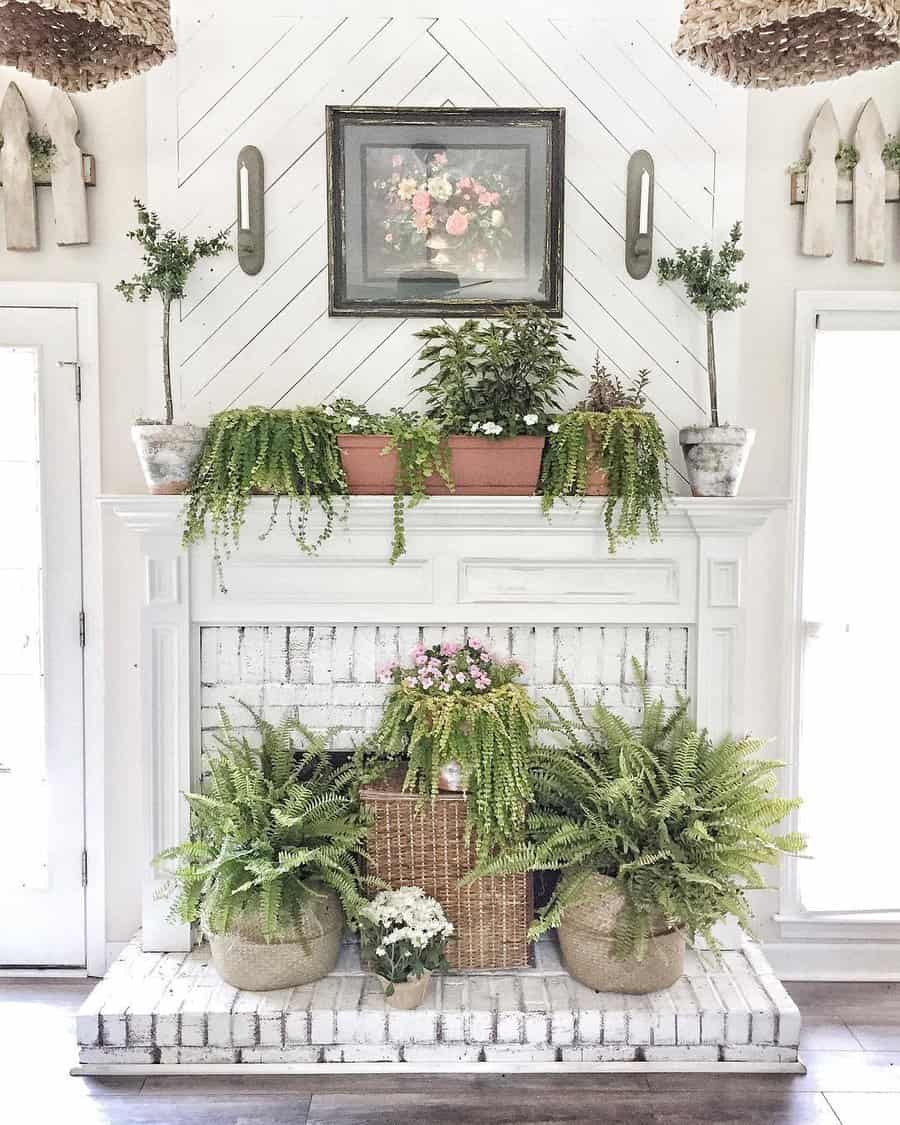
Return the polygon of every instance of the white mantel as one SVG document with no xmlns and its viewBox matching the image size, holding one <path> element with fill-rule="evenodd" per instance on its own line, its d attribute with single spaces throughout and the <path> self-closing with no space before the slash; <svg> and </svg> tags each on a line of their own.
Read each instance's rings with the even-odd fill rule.
<svg viewBox="0 0 900 1125">
<path fill-rule="evenodd" d="M 436 497 L 407 514 L 407 554 L 392 567 L 389 562 L 391 511 L 390 497 L 353 497 L 346 521 L 315 558 L 301 554 L 282 518 L 268 539 L 258 538 L 268 525 L 271 500 L 251 500 L 239 550 L 224 564 L 226 594 L 221 592 L 209 541 L 185 551 L 181 544 L 182 497 L 110 496 L 100 501 L 140 535 L 145 567 L 141 655 L 143 726 L 144 851 L 147 862 L 142 914 L 143 948 L 162 952 L 190 948 L 189 927 L 171 923 L 150 858 L 185 837 L 188 827 L 187 806 L 181 795 L 199 774 L 199 630 L 202 625 L 372 623 L 459 624 L 475 619 L 486 624 L 681 624 L 691 630 L 688 682 L 698 719 L 716 734 L 743 724 L 744 600 L 750 534 L 787 501 L 750 498 L 674 498 L 662 521 L 662 542 L 652 544 L 644 538 L 609 556 L 602 521 L 603 500 L 589 500 L 578 506 L 559 505 L 548 522 L 536 497 Z"/>
</svg>

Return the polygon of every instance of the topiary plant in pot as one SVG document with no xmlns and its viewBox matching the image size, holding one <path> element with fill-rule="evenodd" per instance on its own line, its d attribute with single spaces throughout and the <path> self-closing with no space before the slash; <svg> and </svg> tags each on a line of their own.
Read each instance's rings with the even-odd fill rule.
<svg viewBox="0 0 900 1125">
<path fill-rule="evenodd" d="M 733 496 L 737 494 L 755 436 L 755 431 L 719 422 L 714 320 L 717 313 L 737 310 L 744 305 L 749 284 L 735 280 L 734 274 L 745 253 L 740 247 L 741 224 L 736 222 L 728 238 L 716 253 L 708 244 L 688 250 L 678 249 L 674 258 L 660 258 L 657 265 L 659 282 L 683 281 L 689 301 L 705 315 L 707 340 L 710 426 L 692 426 L 682 429 L 679 435 L 693 494 L 697 496 Z"/>
<path fill-rule="evenodd" d="M 234 987 L 256 991 L 294 987 L 332 972 L 338 957 L 345 916 L 353 922 L 366 901 L 359 890 L 366 826 L 351 795 L 352 769 L 330 764 L 327 740 L 288 718 L 275 727 L 247 708 L 258 747 L 221 712 L 221 726 L 216 736 L 220 748 L 208 757 L 209 783 L 203 792 L 185 794 L 192 810 L 189 840 L 160 854 L 158 861 L 174 861 L 175 914 L 185 922 L 199 922 L 210 941 L 213 962 L 221 977 Z"/>
<path fill-rule="evenodd" d="M 630 388 L 601 364 L 598 356 L 594 363 L 594 374 L 587 397 L 576 408 L 549 425 L 540 483 L 543 511 L 548 515 L 557 499 L 598 495 L 609 497 L 603 510 L 609 550 L 614 553 L 619 541 L 636 538 L 644 521 L 651 541 L 659 540 L 659 515 L 668 494 L 665 440 L 655 416 L 644 409 L 648 372 L 643 370 Z"/>
<path fill-rule="evenodd" d="M 350 493 L 356 495 L 393 495 L 393 530 L 391 562 L 395 562 L 406 550 L 405 512 L 423 501 L 435 487 L 436 480 L 452 490 L 449 451 L 436 423 L 413 412 L 396 409 L 387 414 L 371 414 L 366 407 L 346 399 L 340 399 L 322 408 L 334 423 L 340 455 Z"/>
<path fill-rule="evenodd" d="M 426 400 L 426 413 L 448 438 L 455 492 L 462 494 L 532 494 L 536 487 L 548 418 L 560 410 L 563 391 L 573 386 L 578 372 L 565 358 L 565 341 L 573 339 L 564 325 L 534 307 L 513 308 L 493 321 L 466 320 L 456 329 L 443 322 L 416 333 L 426 343 L 421 351 L 418 375 L 428 375 L 420 389 Z M 438 479 L 428 489 L 446 493 L 447 486 Z"/>
<path fill-rule="evenodd" d="M 286 497 L 288 526 L 301 549 L 311 555 L 331 536 L 338 513 L 337 498 L 348 491 L 336 440 L 332 419 L 318 406 L 279 410 L 253 407 L 223 411 L 212 417 L 191 487 L 191 495 L 184 513 L 184 545 L 202 540 L 209 527 L 213 537 L 213 551 L 221 581 L 223 560 L 237 547 L 249 500 L 255 494 L 272 495 L 272 514 L 263 538 L 274 528 Z M 323 526 L 314 541 L 308 537 L 308 521 L 314 499 L 324 515 Z"/>
<path fill-rule="evenodd" d="M 197 238 L 192 241 L 172 229 L 163 231 L 157 214 L 147 209 L 140 200 L 134 199 L 138 226 L 126 235 L 141 245 L 144 268 L 130 279 L 120 281 L 115 287 L 129 303 L 136 298 L 146 302 L 154 292 L 159 294 L 162 304 L 162 366 L 165 407 L 165 423 L 141 419 L 132 427 L 132 435 L 148 487 L 153 494 L 183 493 L 187 489 L 205 437 L 205 429 L 188 424 L 175 425 L 171 377 L 170 332 L 172 303 L 184 297 L 187 278 L 200 260 L 219 255 L 228 247 L 227 232 L 223 230 L 209 238 Z"/>
<path fill-rule="evenodd" d="M 527 870 L 559 870 L 562 874 L 552 897 L 532 927 L 532 939 L 556 925 L 567 971 L 587 986 L 603 991 L 647 992 L 670 986 L 683 972 L 684 939 L 700 933 L 713 950 L 719 950 L 711 927 L 730 914 L 747 930 L 751 926 L 747 891 L 765 887 L 758 866 L 777 862 L 780 853 L 801 851 L 805 843 L 799 834 L 774 835 L 770 830 L 800 803 L 771 795 L 779 763 L 755 757 L 765 742 L 750 736 L 714 741 L 690 719 L 685 698 L 668 714 L 662 701 L 651 699 L 637 661 L 633 666 L 643 694 L 643 721 L 632 728 L 598 701 L 586 718 L 567 683 L 572 721 L 550 703 L 554 718 L 549 725 L 563 745 L 538 746 L 533 750 L 534 808 L 528 819 L 528 842 L 480 865 L 476 874 L 496 874 Z"/>
</svg>

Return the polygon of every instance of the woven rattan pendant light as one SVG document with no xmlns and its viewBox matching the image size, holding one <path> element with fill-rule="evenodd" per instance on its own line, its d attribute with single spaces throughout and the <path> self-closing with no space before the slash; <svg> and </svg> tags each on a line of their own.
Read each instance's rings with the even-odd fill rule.
<svg viewBox="0 0 900 1125">
<path fill-rule="evenodd" d="M 0 62 L 32 74 L 66 90 L 90 90 L 129 77 L 158 64 L 174 50 L 168 0 L 0 0 Z"/>
<path fill-rule="evenodd" d="M 674 52 L 712 73 L 738 86 L 775 89 L 786 86 L 799 86 L 889 64 L 900 59 L 900 0 L 686 0 Z"/>
</svg>

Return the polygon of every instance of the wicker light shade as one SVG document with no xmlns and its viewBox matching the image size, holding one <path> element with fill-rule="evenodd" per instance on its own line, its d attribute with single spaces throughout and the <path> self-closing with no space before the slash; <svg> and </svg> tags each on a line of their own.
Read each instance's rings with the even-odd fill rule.
<svg viewBox="0 0 900 1125">
<path fill-rule="evenodd" d="M 170 22 L 168 0 L 0 0 L 0 62 L 32 74 L 66 90 L 90 90 L 129 77 L 158 64 L 175 49 Z"/>
<path fill-rule="evenodd" d="M 900 59 L 900 4 L 894 0 L 686 0 L 674 51 L 702 68 L 738 86 L 772 89 L 806 84 L 890 64 Z"/>
</svg>

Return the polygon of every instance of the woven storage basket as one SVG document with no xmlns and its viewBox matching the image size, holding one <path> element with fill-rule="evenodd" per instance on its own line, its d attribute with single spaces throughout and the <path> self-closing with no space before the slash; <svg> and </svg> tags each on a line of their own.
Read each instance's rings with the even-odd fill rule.
<svg viewBox="0 0 900 1125">
<path fill-rule="evenodd" d="M 462 793 L 440 793 L 434 801 L 421 804 L 418 794 L 402 794 L 400 779 L 395 778 L 361 790 L 361 801 L 372 817 L 368 843 L 370 872 L 395 889 L 405 886 L 417 886 L 439 901 L 455 928 L 455 937 L 448 946 L 447 957 L 452 967 L 460 969 L 491 969 L 525 967 L 530 963 L 527 932 L 533 913 L 532 880 L 528 874 L 482 878 L 463 888 L 458 883 L 475 865 L 475 848 L 465 842 L 466 798 Z"/>
<path fill-rule="evenodd" d="M 624 898 L 619 892 L 607 890 L 614 881 L 605 876 L 596 875 L 588 883 L 582 896 L 565 910 L 558 931 L 560 945 L 564 966 L 574 979 L 597 991 L 638 994 L 657 991 L 671 986 L 682 976 L 684 967 L 684 938 L 681 931 L 663 931 L 649 940 L 644 960 L 618 959 L 613 956 L 614 934 L 618 917 L 624 905 Z"/>
<path fill-rule="evenodd" d="M 890 64 L 900 59 L 900 5 L 894 0 L 685 0 L 679 32 L 673 50 L 698 66 L 736 85 L 771 89 L 808 84 Z"/>
</svg>

